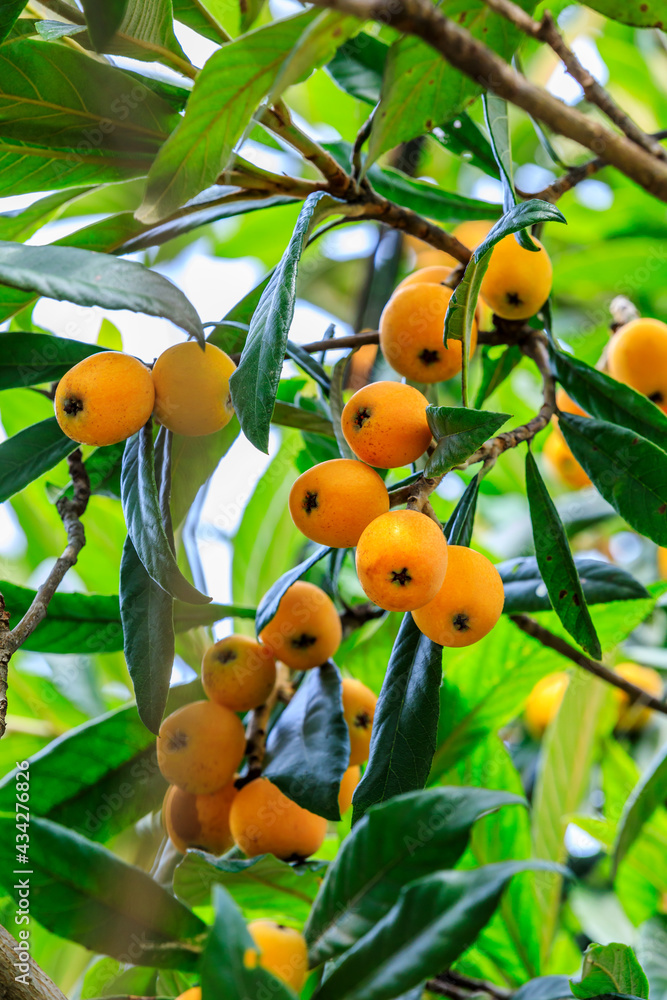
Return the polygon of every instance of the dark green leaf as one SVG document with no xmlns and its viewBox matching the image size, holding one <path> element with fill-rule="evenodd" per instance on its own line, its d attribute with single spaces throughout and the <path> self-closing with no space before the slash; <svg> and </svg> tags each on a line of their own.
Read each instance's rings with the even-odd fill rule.
<svg viewBox="0 0 667 1000">
<path fill-rule="evenodd" d="M 130 953 L 134 964 L 194 969 L 197 952 L 178 942 L 202 934 L 206 925 L 146 873 L 126 863 L 106 849 L 55 823 L 32 814 L 30 819 L 30 902 L 31 916 L 52 932 L 76 942 L 93 951 L 113 956 L 125 961 Z M 16 821 L 15 815 L 3 814 L 0 818 L 0 868 L 3 885 L 14 899 L 19 900 L 17 878 L 14 874 Z"/>
<path fill-rule="evenodd" d="M 473 824 L 482 816 L 509 804 L 523 804 L 523 800 L 503 791 L 458 787 L 439 787 L 402 795 L 370 809 L 345 840 L 328 871 L 305 929 L 312 964 L 316 965 L 341 953 L 370 930 L 393 904 L 399 891 L 406 885 L 434 872 L 455 866 L 466 848 Z"/>
<path fill-rule="evenodd" d="M 485 173 L 499 179 L 500 175 L 489 141 L 478 125 L 474 122 L 466 112 L 462 112 L 453 120 L 440 125 L 432 133 L 434 138 L 445 148 L 456 155 L 462 156 Z"/>
<path fill-rule="evenodd" d="M 235 305 L 215 327 L 207 339 L 216 346 L 228 353 L 241 352 L 246 341 L 250 322 L 262 296 L 273 274 L 273 269 Z"/>
<path fill-rule="evenodd" d="M 317 384 L 321 387 L 327 397 L 329 394 L 331 385 L 329 377 L 324 370 L 322 366 L 312 355 L 307 352 L 299 345 L 288 340 L 286 343 L 286 355 L 300 367 L 305 372 L 312 377 Z"/>
<path fill-rule="evenodd" d="M 459 500 L 456 507 L 444 528 L 444 532 L 449 544 L 469 546 L 473 534 L 475 514 L 480 482 L 480 477 L 478 473 L 470 482 Z"/>
<path fill-rule="evenodd" d="M 250 328 L 238 368 L 231 377 L 230 382 L 234 407 L 246 437 L 261 451 L 268 452 L 269 430 L 285 354 L 285 348 L 295 306 L 297 273 L 300 259 L 309 233 L 319 219 L 339 203 L 321 191 L 308 196 L 302 208 L 294 231 L 283 257 L 271 276 L 250 322 Z"/>
<path fill-rule="evenodd" d="M 6 0 L 2 7 L 0 14 L 0 42 L 7 38 L 15 22 L 20 15 L 28 0 Z"/>
<path fill-rule="evenodd" d="M 0 214 L 0 240 L 24 242 L 43 225 L 58 215 L 66 205 L 87 192 L 91 188 L 79 188 L 51 194 L 37 200 L 26 208 Z"/>
<path fill-rule="evenodd" d="M 120 571 L 120 613 L 123 631 L 125 659 L 133 683 L 139 714 L 143 722 L 153 734 L 159 731 L 169 690 L 175 650 L 173 617 L 174 601 L 147 573 L 128 534 L 123 549 Z"/>
<path fill-rule="evenodd" d="M 139 719 L 136 707 L 132 704 L 85 723 L 63 734 L 30 759 L 30 784 L 32 800 L 38 813 L 93 840 L 105 841 L 160 805 L 167 786 L 157 767 L 154 737 Z M 0 810 L 10 811 L 15 805 L 17 769 L 0 781 Z"/>
<path fill-rule="evenodd" d="M 72 366 L 87 357 L 103 349 L 95 345 L 86 344 L 75 340 L 57 337 L 46 334 L 18 332 L 0 333 L 0 389 L 30 386 L 60 379 Z"/>
<path fill-rule="evenodd" d="M 277 612 L 279 604 L 283 596 L 290 586 L 303 576 L 307 571 L 332 550 L 326 546 L 320 546 L 308 557 L 298 565 L 281 576 L 264 595 L 257 609 L 256 624 L 256 630 L 258 635 L 274 617 Z"/>
<path fill-rule="evenodd" d="M 594 659 L 601 658 L 601 647 L 586 603 L 586 599 L 569 544 L 566 533 L 555 506 L 541 477 L 532 453 L 529 448 L 526 455 L 526 485 L 537 563 L 552 605 L 563 625 L 576 642 Z"/>
<path fill-rule="evenodd" d="M 115 259 L 103 254 L 71 247 L 41 246 L 28 246 L 0 241 L 0 280 L 11 287 L 86 306 L 97 305 L 111 309 L 125 309 L 169 319 L 203 343 L 204 336 L 199 318 L 194 308 L 181 291 L 166 278 L 138 263 Z"/>
<path fill-rule="evenodd" d="M 210 626 L 226 618 L 231 617 L 246 619 L 254 619 L 256 614 L 255 609 L 236 605 L 226 605 L 216 604 L 196 605 L 175 601 L 174 606 L 174 624 L 176 633 L 203 626 Z"/>
<path fill-rule="evenodd" d="M 468 458 L 510 418 L 509 414 L 473 410 L 463 407 L 429 406 L 426 411 L 428 422 L 438 443 L 426 466 L 425 472 L 427 476 L 440 476 Z"/>
<path fill-rule="evenodd" d="M 93 0 L 82 0 L 82 4 L 90 37 L 95 51 L 100 52 L 108 51 L 106 46 L 121 25 L 128 0 L 105 0 L 104 4 Z"/>
<path fill-rule="evenodd" d="M 414 179 L 394 168 L 371 167 L 368 173 L 368 178 L 377 192 L 388 199 L 397 201 L 403 206 L 437 221 L 446 223 L 472 219 L 491 219 L 498 218 L 500 211 L 499 206 L 445 191 L 428 181 Z"/>
<path fill-rule="evenodd" d="M 381 40 L 367 33 L 362 31 L 353 40 L 344 42 L 326 68 L 330 75 L 341 88 L 352 96 L 373 105 L 378 103 L 389 46 Z"/>
<path fill-rule="evenodd" d="M 667 439 L 667 416 L 653 403 L 635 390 L 587 364 L 550 346 L 550 353 L 556 376 L 571 397 L 591 416 L 637 432 L 662 449 Z"/>
<path fill-rule="evenodd" d="M 603 560 L 575 556 L 574 560 L 583 588 L 587 604 L 601 604 L 616 601 L 639 599 L 650 597 L 647 590 L 628 572 Z M 549 609 L 551 605 L 547 591 L 534 557 L 521 557 L 500 563 L 496 567 L 502 578 L 505 592 L 505 603 L 504 610 L 506 614 L 525 613 Z"/>
<path fill-rule="evenodd" d="M 622 23 L 644 28 L 651 27 L 662 29 L 666 28 L 665 12 L 662 0 L 652 0 L 648 3 L 643 0 L 586 0 L 586 5 L 612 19 Z"/>
<path fill-rule="evenodd" d="M 227 167 L 234 147 L 261 101 L 268 93 L 285 58 L 314 17 L 314 12 L 308 11 L 265 25 L 224 45 L 210 57 L 198 76 L 183 119 L 161 149 L 150 171 L 145 198 L 137 215 L 141 222 L 152 224 L 160 221 L 212 184 Z"/>
<path fill-rule="evenodd" d="M 473 404 L 475 409 L 479 409 L 487 398 L 501 385 L 523 358 L 520 348 L 515 345 L 512 345 L 503 349 L 502 354 L 497 358 L 491 356 L 491 348 L 484 346 L 479 354 L 482 366 L 482 380 Z"/>
<path fill-rule="evenodd" d="M 48 653 L 62 653 L 86 655 L 117 651 L 123 648 L 123 642 L 118 597 L 56 592 L 49 604 L 48 614 L 22 645 L 24 649 Z M 16 625 L 26 612 L 36 596 L 36 591 L 7 582 L 2 582 L 0 588 L 5 600 L 7 609 L 11 616 L 11 624 Z"/>
<path fill-rule="evenodd" d="M 53 417 L 32 425 L 0 444 L 0 502 L 3 502 L 56 465 L 78 447 L 76 443 L 64 435 L 59 426 L 55 417 Z"/>
<path fill-rule="evenodd" d="M 98 448 L 86 459 L 85 465 L 90 481 L 92 493 L 120 500 L 120 478 L 125 442 L 121 442 L 117 444 Z"/>
<path fill-rule="evenodd" d="M 423 788 L 428 777 L 436 745 L 439 710 L 439 690 L 442 678 L 442 648 L 420 633 L 410 614 L 405 613 L 391 655 L 376 708 L 371 739 L 369 761 L 353 799 L 354 808 L 353 823 L 357 823 L 370 807 L 400 794 Z"/>
<path fill-rule="evenodd" d="M 269 105 L 276 105 L 278 100 L 287 88 L 305 79 L 314 69 L 318 68 L 331 59 L 342 41 L 356 34 L 360 27 L 360 20 L 354 16 L 333 9 L 319 12 L 313 21 L 303 30 L 280 67 L 267 98 Z"/>
<path fill-rule="evenodd" d="M 638 997 L 647 1000 L 649 993 L 648 981 L 632 949 L 628 945 L 614 943 L 606 945 L 590 944 L 584 955 L 581 977 L 578 981 L 570 980 L 571 990 L 574 996 L 582 1000 L 607 994 L 613 994 Z"/>
<path fill-rule="evenodd" d="M 265 996 L 277 1000 L 293 1000 L 294 994 L 279 980 L 256 963 L 246 961 L 247 952 L 254 952 L 258 957 L 258 948 L 248 930 L 240 911 L 227 891 L 220 885 L 215 885 L 213 895 L 215 920 L 207 938 L 200 964 L 202 1000 L 220 1000 L 224 997 L 240 997 L 247 998 Z"/>
<path fill-rule="evenodd" d="M 152 579 L 168 594 L 183 601 L 195 604 L 209 603 L 210 599 L 192 586 L 180 571 L 173 553 L 161 513 L 154 464 L 152 430 L 149 422 L 144 428 L 128 440 L 125 450 L 121 475 L 121 494 L 124 514 L 133 548 Z"/>
<path fill-rule="evenodd" d="M 667 454 L 655 445 L 635 432 L 603 421 L 564 413 L 560 415 L 559 425 L 575 457 L 583 467 L 601 494 L 630 525 L 660 545 L 667 546 Z"/>
<path fill-rule="evenodd" d="M 310 811 L 331 820 L 340 820 L 338 797 L 341 780 L 349 764 L 350 744 L 347 724 L 343 716 L 341 679 L 338 669 L 332 661 L 320 667 L 307 671 L 295 695 L 270 731 L 267 743 L 267 755 L 263 773 L 288 797 Z"/>
<path fill-rule="evenodd" d="M 264 5 L 265 0 L 239 0 L 241 15 L 241 32 L 244 33 L 250 29 L 258 17 Z"/>
<path fill-rule="evenodd" d="M 483 96 L 483 100 L 485 120 L 491 139 L 491 145 L 500 176 L 503 188 L 503 211 L 508 212 L 517 205 L 517 198 L 514 186 L 512 155 L 507 102 L 488 90 Z M 534 252 L 540 250 L 524 230 L 520 230 L 516 235 L 519 244 L 528 251 Z"/>
<path fill-rule="evenodd" d="M 304 405 L 294 405 L 278 400 L 275 404 L 271 419 L 272 423 L 281 426 L 293 427 L 304 433 L 317 434 L 330 438 L 334 438 L 334 428 L 331 421 L 320 411 L 309 409 Z"/>
<path fill-rule="evenodd" d="M 448 967 L 469 947 L 495 911 L 507 882 L 516 874 L 529 870 L 554 871 L 559 867 L 535 860 L 506 862 L 466 871 L 440 871 L 417 880 L 402 889 L 396 902 L 375 925 L 347 951 L 313 996 L 320 1000 L 389 1000 Z"/>
<path fill-rule="evenodd" d="M 342 429 L 341 417 L 345 405 L 344 392 L 344 382 L 350 359 L 349 355 L 338 360 L 334 365 L 331 379 L 330 406 L 333 428 L 340 457 L 354 460 L 355 456 L 346 439 Z"/>
<path fill-rule="evenodd" d="M 638 783 L 627 798 L 617 827 L 613 855 L 613 865 L 615 872 L 658 806 L 664 803 L 667 798 L 667 744 L 659 749 L 642 774 Z"/>
</svg>

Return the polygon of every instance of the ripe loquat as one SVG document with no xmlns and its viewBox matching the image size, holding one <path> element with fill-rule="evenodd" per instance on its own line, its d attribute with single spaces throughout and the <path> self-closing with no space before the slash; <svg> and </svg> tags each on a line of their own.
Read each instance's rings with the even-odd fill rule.
<svg viewBox="0 0 667 1000">
<path fill-rule="evenodd" d="M 343 714 L 348 727 L 351 748 L 350 753 L 349 766 L 358 765 L 366 761 L 368 757 L 377 697 L 370 689 L 356 679 L 344 678 L 342 682 L 342 692 Z"/>
<path fill-rule="evenodd" d="M 187 436 L 202 436 L 221 430 L 231 419 L 234 413 L 228 381 L 236 366 L 227 354 L 212 344 L 207 343 L 204 350 L 195 340 L 172 346 L 162 353 L 155 363 L 152 373 L 155 390 L 155 415 L 162 425 L 173 432 Z"/>
<path fill-rule="evenodd" d="M 524 719 L 526 727 L 531 735 L 536 740 L 540 740 L 548 726 L 556 715 L 561 703 L 569 682 L 569 675 L 565 672 L 555 672 L 544 677 L 535 685 L 527 700 L 524 711 Z"/>
<path fill-rule="evenodd" d="M 667 324 L 655 319 L 647 318 L 638 318 L 624 325 L 612 336 L 608 348 L 607 362 L 610 375 L 645 395 L 667 413 Z"/>
<path fill-rule="evenodd" d="M 574 489 L 581 489 L 591 485 L 591 481 L 585 471 L 576 459 L 556 424 L 547 438 L 542 453 L 553 470 L 563 483 Z"/>
<path fill-rule="evenodd" d="M 308 969 L 308 960 L 307 947 L 304 937 L 296 930 L 267 919 L 258 919 L 248 923 L 247 928 L 259 951 L 259 965 L 285 983 L 296 993 L 300 993 L 306 981 Z"/>
<path fill-rule="evenodd" d="M 423 282 L 411 284 L 395 292 L 389 300 L 382 313 L 379 326 L 381 348 L 386 359 L 397 372 L 414 381 L 425 383 L 434 383 L 449 379 L 461 372 L 463 352 L 463 346 L 460 340 L 449 339 L 446 348 L 443 343 L 444 321 L 453 290 L 441 284 Z M 473 320 L 470 347 L 470 356 L 474 353 L 477 340 L 477 322 Z"/>
<path fill-rule="evenodd" d="M 659 547 L 657 550 L 657 566 L 660 579 L 667 579 L 667 548 Z"/>
<path fill-rule="evenodd" d="M 620 730 L 627 732 L 638 732 L 644 728 L 650 720 L 653 710 L 642 705 L 639 699 L 635 703 L 631 703 L 629 695 L 617 688 L 615 692 L 619 712 L 617 725 Z M 654 697 L 661 699 L 663 695 L 663 681 L 661 677 L 655 670 L 630 662 L 624 662 L 617 665 L 614 669 L 616 673 Z"/>
<path fill-rule="evenodd" d="M 341 781 L 338 798 L 339 809 L 341 816 L 350 808 L 355 790 L 361 779 L 361 770 L 359 765 L 351 765 L 345 772 Z"/>
<path fill-rule="evenodd" d="M 294 670 L 306 670 L 321 665 L 336 653 L 342 638 L 341 622 L 333 602 L 319 587 L 298 579 L 284 594 L 274 617 L 260 633 L 260 639 L 276 658 Z"/>
<path fill-rule="evenodd" d="M 61 430 L 70 438 L 80 443 L 99 446 L 115 444 L 135 434 L 150 418 L 154 403 L 154 389 L 150 371 L 137 358 L 118 352 L 99 352 L 81 361 L 68 371 L 58 384 L 54 401 L 55 414 Z"/>
<path fill-rule="evenodd" d="M 481 285 L 481 294 L 494 313 L 503 318 L 516 320 L 527 319 L 534 315 L 544 303 L 550 294 L 552 281 L 552 266 L 547 252 L 538 240 L 533 240 L 541 249 L 537 252 L 531 252 L 520 246 L 514 235 L 510 234 L 499 241 L 493 249 L 488 267 Z"/>
<path fill-rule="evenodd" d="M 201 1000 L 202 995 L 201 991 L 201 987 L 192 987 L 180 995 L 176 1000 Z"/>
<path fill-rule="evenodd" d="M 563 412 L 581 416 L 589 416 L 566 392 L 562 387 L 559 387 L 556 393 L 556 403 L 558 410 Z"/>
<path fill-rule="evenodd" d="M 381 477 L 370 467 L 359 461 L 347 459 L 334 459 L 315 466 L 304 473 L 295 481 L 289 496 L 289 508 L 294 523 L 306 537 L 320 544 L 343 548 L 356 546 L 362 531 L 373 519 L 389 510 L 389 499 L 387 490 Z"/>
<path fill-rule="evenodd" d="M 413 510 L 398 510 L 382 515 L 371 522 L 362 534 L 356 552 L 356 567 L 361 585 L 368 597 L 382 609 L 394 611 L 407 611 L 422 607 L 434 598 L 444 582 L 448 559 L 448 546 L 445 536 L 436 523 L 424 514 Z"/>
<path fill-rule="evenodd" d="M 344 407 L 341 420 L 344 436 L 357 457 L 368 464 L 380 468 L 397 468 L 414 462 L 423 454 L 431 443 L 432 435 L 426 416 L 427 400 L 418 390 L 411 386 L 396 382 L 383 381 L 373 383 L 357 391 Z"/>
<path fill-rule="evenodd" d="M 467 547 L 450 545 L 447 570 L 443 584 L 434 598 L 428 603 L 413 612 L 413 618 L 419 629 L 431 640 L 441 645 L 451 647 L 462 647 L 476 642 L 488 634 L 497 622 L 502 612 L 504 603 L 504 590 L 502 580 L 495 566 L 483 555 Z"/>
<path fill-rule="evenodd" d="M 245 733 L 240 719 L 229 709 L 208 701 L 196 701 L 178 709 L 162 722 L 157 739 L 157 758 L 159 769 L 168 782 L 196 795 L 203 795 L 215 792 L 230 782 L 244 755 L 245 749 Z"/>
<path fill-rule="evenodd" d="M 445 284 L 452 271 L 452 267 L 441 265 L 432 265 L 427 267 L 423 267 L 413 272 L 403 279 L 395 288 L 393 295 L 405 288 L 415 284 L 427 283 L 436 284 Z"/>
<path fill-rule="evenodd" d="M 264 703 L 273 690 L 276 678 L 276 664 L 272 653 L 259 643 L 243 635 L 231 635 L 217 642 L 206 651 L 202 663 L 202 684 L 209 699 L 236 712 L 245 712 L 258 707 Z"/>
<path fill-rule="evenodd" d="M 237 793 L 233 780 L 215 792 L 204 795 L 195 795 L 172 784 L 165 795 L 162 813 L 165 829 L 171 841 L 180 852 L 185 853 L 188 848 L 198 848 L 217 855 L 222 854 L 234 845 L 229 825 L 229 815 L 232 803 Z"/>
<path fill-rule="evenodd" d="M 238 847 L 249 857 L 270 853 L 283 860 L 305 859 L 319 849 L 325 837 L 327 826 L 327 820 L 302 808 L 286 796 L 267 778 L 259 777 L 242 787 L 233 801 L 230 816 L 231 832 Z"/>
</svg>

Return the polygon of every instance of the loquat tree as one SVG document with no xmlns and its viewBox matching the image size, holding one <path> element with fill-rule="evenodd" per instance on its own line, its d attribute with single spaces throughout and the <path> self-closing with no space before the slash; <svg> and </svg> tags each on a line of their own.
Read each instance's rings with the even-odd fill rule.
<svg viewBox="0 0 667 1000">
<path fill-rule="evenodd" d="M 667 129 L 666 0 L 468 0 L 106 0 L 3 0 L 0 20 L 0 1000 L 424 1000 L 667 999 L 667 613 Z"/>
</svg>

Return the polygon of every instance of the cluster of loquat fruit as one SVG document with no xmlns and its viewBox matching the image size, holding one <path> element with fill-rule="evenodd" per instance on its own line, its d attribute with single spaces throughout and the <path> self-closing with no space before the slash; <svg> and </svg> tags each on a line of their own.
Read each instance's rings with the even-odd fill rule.
<svg viewBox="0 0 667 1000">
<path fill-rule="evenodd" d="M 160 355 L 151 370 L 135 357 L 120 352 L 106 351 L 91 355 L 70 369 L 58 384 L 54 400 L 55 414 L 62 431 L 78 443 L 99 446 L 115 444 L 128 438 L 141 429 L 153 414 L 166 429 L 185 436 L 202 436 L 221 430 L 231 419 L 234 414 L 228 382 L 236 366 L 227 354 L 208 342 L 204 349 L 194 341 L 173 345 Z"/>
</svg>

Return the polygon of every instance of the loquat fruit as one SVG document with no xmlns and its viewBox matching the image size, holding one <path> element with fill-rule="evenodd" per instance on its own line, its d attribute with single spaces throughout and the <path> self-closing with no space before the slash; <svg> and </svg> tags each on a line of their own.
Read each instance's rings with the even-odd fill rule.
<svg viewBox="0 0 667 1000">
<path fill-rule="evenodd" d="M 355 790 L 361 779 L 361 770 L 359 765 L 351 765 L 345 772 L 341 781 L 338 798 L 339 809 L 341 816 L 350 808 Z"/>
<path fill-rule="evenodd" d="M 488 634 L 498 621 L 504 607 L 504 590 L 501 578 L 495 566 L 483 555 L 467 547 L 450 545 L 447 569 L 443 584 L 434 598 L 428 603 L 412 612 L 417 627 L 430 639 L 443 646 L 454 647 L 466 646 L 476 642 Z"/>
<path fill-rule="evenodd" d="M 356 552 L 356 569 L 362 587 L 369 598 L 381 608 L 392 611 L 407 611 L 422 607 L 435 597 L 444 581 L 448 560 L 448 546 L 445 536 L 436 523 L 424 514 L 413 510 L 398 510 L 384 514 L 372 521 L 361 535 Z"/>
<path fill-rule="evenodd" d="M 630 698 L 627 694 L 619 689 L 615 689 L 619 713 L 617 724 L 618 729 L 627 732 L 638 732 L 644 728 L 650 720 L 652 713 L 652 709 L 643 706 L 638 698 L 636 703 L 631 703 Z M 663 679 L 654 669 L 645 667 L 631 662 L 624 662 L 617 665 L 613 670 L 619 675 L 654 697 L 661 699 L 663 695 Z"/>
<path fill-rule="evenodd" d="M 541 249 L 536 253 L 522 248 L 513 234 L 508 234 L 493 247 L 489 265 L 482 281 L 481 294 L 494 313 L 503 318 L 516 320 L 527 319 L 534 315 L 549 297 L 552 283 L 552 264 L 546 251 L 538 240 L 533 240 Z"/>
<path fill-rule="evenodd" d="M 556 424 L 547 438 L 543 450 L 543 454 L 550 466 L 563 483 L 574 489 L 581 489 L 591 485 L 591 481 L 587 474 L 575 457 Z"/>
<path fill-rule="evenodd" d="M 290 987 L 295 993 L 300 993 L 307 979 L 308 965 L 307 945 L 303 936 L 296 930 L 267 919 L 258 919 L 248 923 L 247 928 L 259 951 L 259 965 Z"/>
<path fill-rule="evenodd" d="M 608 346 L 607 363 L 610 375 L 619 381 L 628 385 L 645 395 L 667 413 L 667 324 L 655 319 L 638 317 L 623 326 L 612 336 Z"/>
<path fill-rule="evenodd" d="M 192 987 L 180 995 L 176 1000 L 201 1000 L 202 995 L 201 991 L 201 987 Z"/>
<path fill-rule="evenodd" d="M 295 482 L 289 495 L 289 508 L 294 523 L 306 537 L 320 544 L 343 548 L 356 546 L 362 531 L 373 519 L 389 510 L 389 497 L 385 484 L 377 472 L 360 461 L 345 459 L 335 459 L 322 463 L 306 471 Z"/>
<path fill-rule="evenodd" d="M 380 346 L 386 359 L 397 372 L 414 381 L 425 383 L 433 383 L 450 379 L 462 370 L 463 345 L 460 340 L 449 339 L 446 348 L 443 342 L 444 322 L 453 289 L 441 284 L 421 282 L 411 284 L 393 293 L 383 311 L 379 322 Z M 474 353 L 477 340 L 477 322 L 473 319 L 470 346 L 470 356 Z"/>
<path fill-rule="evenodd" d="M 58 383 L 54 401 L 55 414 L 60 428 L 68 437 L 80 443 L 99 446 L 111 445 L 124 440 L 139 431 L 150 418 L 154 403 L 154 390 L 151 374 L 147 367 L 133 356 L 111 351 L 94 354 L 72 367 Z"/>
<path fill-rule="evenodd" d="M 566 392 L 562 387 L 558 387 L 556 394 L 556 403 L 558 410 L 563 412 L 586 417 L 588 415 Z"/>
<path fill-rule="evenodd" d="M 213 702 L 225 706 L 235 712 L 245 712 L 263 705 L 274 688 L 276 677 L 276 664 L 272 653 L 259 643 L 243 635 L 231 635 L 217 642 L 205 652 L 202 663 L 202 684 L 207 697 Z"/>
<path fill-rule="evenodd" d="M 662 547 L 658 547 L 657 552 L 657 566 L 660 579 L 667 579 L 667 548 Z"/>
<path fill-rule="evenodd" d="M 395 288 L 393 295 L 405 288 L 415 284 L 427 283 L 436 284 L 445 284 L 447 279 L 452 271 L 452 267 L 441 265 L 432 265 L 427 267 L 423 267 L 413 272 L 403 279 Z"/>
<path fill-rule="evenodd" d="M 227 354 L 212 344 L 207 343 L 204 350 L 195 340 L 171 346 L 158 357 L 152 371 L 155 393 L 155 415 L 162 425 L 173 432 L 187 436 L 203 436 L 219 431 L 231 420 L 234 413 L 231 398 L 229 380 L 236 366 Z"/>
<path fill-rule="evenodd" d="M 524 719 L 527 730 L 535 740 L 540 740 L 549 725 L 556 716 L 569 682 L 569 675 L 565 672 L 555 672 L 544 677 L 534 686 L 527 700 L 524 711 Z"/>
<path fill-rule="evenodd" d="M 365 344 L 351 354 L 349 362 L 345 375 L 345 388 L 350 389 L 354 392 L 371 382 L 373 369 L 377 356 L 378 349 L 377 344 Z M 369 332 L 367 329 L 359 332 Z"/>
<path fill-rule="evenodd" d="M 341 419 L 344 436 L 356 456 L 368 464 L 380 468 L 397 468 L 414 462 L 423 454 L 431 443 L 432 435 L 426 416 L 428 402 L 421 392 L 411 386 L 396 382 L 383 381 L 372 383 L 356 392 L 345 405 Z"/>
<path fill-rule="evenodd" d="M 259 777 L 242 787 L 233 801 L 230 814 L 230 828 L 236 844 L 250 858 L 267 852 L 283 860 L 305 859 L 319 849 L 326 834 L 327 820 L 304 809 L 287 797 L 267 778 Z"/>
<path fill-rule="evenodd" d="M 276 658 L 294 670 L 306 670 L 323 664 L 336 653 L 342 638 L 341 622 L 333 602 L 320 588 L 306 581 L 298 580 L 284 594 L 274 617 L 260 633 L 260 639 Z"/>
<path fill-rule="evenodd" d="M 222 854 L 234 845 L 229 825 L 229 815 L 232 803 L 237 793 L 233 780 L 214 793 L 197 795 L 185 791 L 172 784 L 164 797 L 162 813 L 165 829 L 172 843 L 182 854 L 189 848 L 198 848 L 217 855 Z"/>
<path fill-rule="evenodd" d="M 348 727 L 351 748 L 350 753 L 349 766 L 359 765 L 368 759 L 372 728 L 377 700 L 377 696 L 367 687 L 356 679 L 344 678 L 342 682 L 342 692 L 343 714 Z"/>
<path fill-rule="evenodd" d="M 245 749 L 245 733 L 240 719 L 229 709 L 208 701 L 196 701 L 176 710 L 162 722 L 157 739 L 157 758 L 159 769 L 168 782 L 196 795 L 203 795 L 215 792 L 230 782 L 244 755 Z"/>
</svg>

